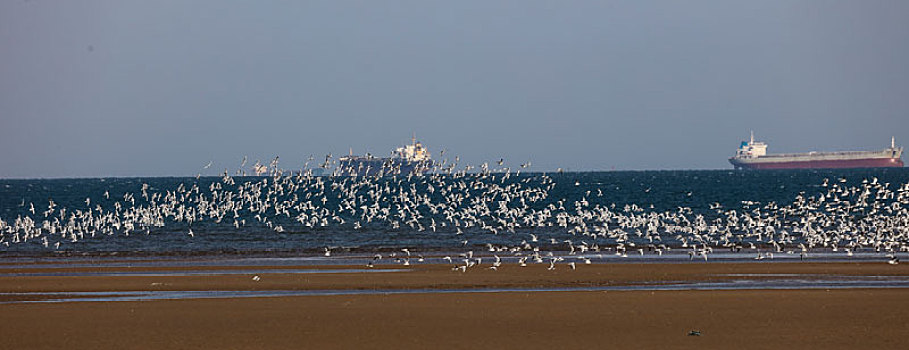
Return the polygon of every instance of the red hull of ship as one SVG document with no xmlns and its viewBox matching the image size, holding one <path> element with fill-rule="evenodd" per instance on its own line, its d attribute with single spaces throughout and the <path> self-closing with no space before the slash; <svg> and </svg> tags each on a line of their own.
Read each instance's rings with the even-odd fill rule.
<svg viewBox="0 0 909 350">
<path fill-rule="evenodd" d="M 864 168 L 887 167 L 903 167 L 905 163 L 899 158 L 880 158 L 876 159 L 833 160 L 800 161 L 784 162 L 739 163 L 732 159 L 729 160 L 736 168 L 751 169 L 807 169 L 830 168 Z"/>
</svg>

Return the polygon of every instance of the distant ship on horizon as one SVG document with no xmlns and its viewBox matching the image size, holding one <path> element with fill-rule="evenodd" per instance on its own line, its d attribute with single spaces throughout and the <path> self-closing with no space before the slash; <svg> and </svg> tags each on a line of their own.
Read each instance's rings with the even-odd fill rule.
<svg viewBox="0 0 909 350">
<path fill-rule="evenodd" d="M 756 142 L 752 131 L 750 141 L 743 141 L 734 156 L 729 158 L 729 162 L 737 169 L 800 169 L 823 168 L 864 168 L 887 167 L 901 167 L 905 165 L 901 159 L 902 147 L 896 147 L 894 138 L 892 138 L 890 147 L 882 150 L 874 151 L 811 152 L 803 153 L 767 154 L 767 144 L 763 142 Z"/>
<path fill-rule="evenodd" d="M 429 150 L 418 141 L 414 134 L 411 144 L 400 147 L 393 151 L 391 157 L 375 157 L 369 153 L 364 156 L 353 155 L 352 149 L 349 155 L 339 158 L 338 168 L 334 172 L 335 175 L 344 176 L 368 176 L 417 175 L 422 174 L 430 170 L 433 165 Z"/>
</svg>

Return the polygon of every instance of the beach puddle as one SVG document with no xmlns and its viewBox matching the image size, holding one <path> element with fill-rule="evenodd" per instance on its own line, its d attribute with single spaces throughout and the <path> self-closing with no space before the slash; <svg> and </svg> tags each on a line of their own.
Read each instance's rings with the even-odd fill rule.
<svg viewBox="0 0 909 350">
<path fill-rule="evenodd" d="M 275 290 L 245 291 L 241 290 L 225 291 L 139 291 L 105 292 L 44 292 L 0 293 L 0 298 L 8 300 L 0 304 L 92 302 L 145 301 L 227 298 L 246 298 L 357 295 L 445 294 L 450 293 L 511 293 L 628 291 L 743 290 L 777 290 L 895 288 L 909 288 L 909 277 L 901 276 L 830 276 L 826 278 L 772 279 L 749 279 L 726 281 L 711 281 L 676 283 L 619 285 L 610 286 L 551 288 L 493 288 L 471 289 L 416 289 L 338 290 Z M 767 276 L 777 276 L 772 273 Z"/>
</svg>

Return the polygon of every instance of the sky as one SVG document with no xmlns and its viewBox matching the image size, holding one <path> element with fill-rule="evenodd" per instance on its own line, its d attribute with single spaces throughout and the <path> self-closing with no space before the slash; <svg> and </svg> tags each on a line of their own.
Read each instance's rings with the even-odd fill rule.
<svg viewBox="0 0 909 350">
<path fill-rule="evenodd" d="M 894 135 L 900 146 L 909 143 L 909 1 L 764 0 L 760 1 L 471 1 L 384 1 L 79 0 L 12 0 L 0 2 L 0 178 L 215 175 L 227 168 L 234 172 L 244 156 L 265 162 L 279 155 L 281 168 L 300 169 L 307 158 L 348 153 L 386 155 L 416 134 L 438 160 L 440 151 L 475 165 L 504 158 L 511 167 L 530 161 L 534 171 L 581 170 L 732 169 L 727 160 L 751 130 L 775 152 L 883 149 Z"/>
</svg>

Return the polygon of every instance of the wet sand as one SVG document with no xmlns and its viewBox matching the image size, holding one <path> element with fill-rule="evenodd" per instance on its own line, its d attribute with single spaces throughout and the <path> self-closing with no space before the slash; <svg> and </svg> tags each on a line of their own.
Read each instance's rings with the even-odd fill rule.
<svg viewBox="0 0 909 350">
<path fill-rule="evenodd" d="M 905 348 L 905 337 L 909 332 L 909 289 L 819 289 L 811 290 L 759 290 L 440 293 L 276 297 L 145 301 L 0 304 L 0 349 L 118 348 L 141 349 L 179 348 L 270 349 L 331 348 L 673 348 Z M 579 266 L 575 271 L 562 266 L 551 272 L 543 264 L 525 267 L 503 266 L 500 270 L 472 269 L 464 273 L 451 271 L 449 266 L 431 265 L 408 266 L 409 272 L 380 273 L 268 274 L 263 267 L 250 268 L 250 275 L 182 276 L 0 277 L 0 292 L 37 292 L 205 290 L 442 289 L 572 287 L 735 279 L 727 274 L 796 274 L 805 279 L 833 275 L 909 276 L 909 266 L 880 263 L 786 263 L 686 264 L 611 264 Z M 10 301 L 41 297 L 4 295 L 0 301 Z M 72 269 L 31 269 L 27 271 L 98 270 L 94 268 Z M 329 266 L 321 269 L 359 268 L 363 266 Z M 16 267 L 6 266 L 0 273 L 16 272 Z M 701 331 L 701 336 L 686 335 L 693 330 Z M 253 274 L 261 276 L 258 282 L 250 278 Z M 127 270 L 131 268 L 102 268 L 108 270 Z"/>
</svg>

